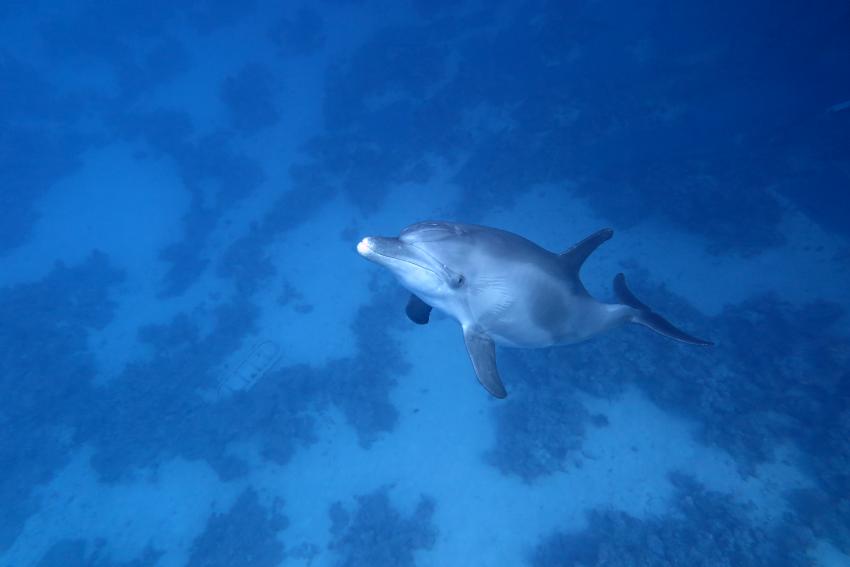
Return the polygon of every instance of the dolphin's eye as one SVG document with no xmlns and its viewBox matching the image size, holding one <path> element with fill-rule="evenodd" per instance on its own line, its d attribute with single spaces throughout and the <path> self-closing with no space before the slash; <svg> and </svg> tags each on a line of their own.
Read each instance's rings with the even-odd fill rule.
<svg viewBox="0 0 850 567">
<path fill-rule="evenodd" d="M 461 274 L 457 274 L 455 278 L 454 277 L 450 286 L 456 289 L 462 287 L 465 283 L 465 277 Z"/>
</svg>

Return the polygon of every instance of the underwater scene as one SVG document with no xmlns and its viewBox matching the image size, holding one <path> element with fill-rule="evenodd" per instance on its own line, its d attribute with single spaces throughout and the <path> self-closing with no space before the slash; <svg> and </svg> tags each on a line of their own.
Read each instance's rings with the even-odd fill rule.
<svg viewBox="0 0 850 567">
<path fill-rule="evenodd" d="M 374 0 L 6 1 L 0 11 L 0 567 L 641 566 L 850 566 L 850 2 L 823 1 Z"/>
</svg>

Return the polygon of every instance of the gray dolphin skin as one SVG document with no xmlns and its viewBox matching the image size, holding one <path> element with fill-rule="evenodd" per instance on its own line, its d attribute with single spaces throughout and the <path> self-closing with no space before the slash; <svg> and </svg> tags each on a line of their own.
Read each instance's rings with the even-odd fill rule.
<svg viewBox="0 0 850 567">
<path fill-rule="evenodd" d="M 561 254 L 555 254 L 516 234 L 489 227 L 438 221 L 425 221 L 408 226 L 396 237 L 366 237 L 357 244 L 357 251 L 363 257 L 389 269 L 411 294 L 406 310 L 408 317 L 417 324 L 427 324 L 432 308 L 437 308 L 457 320 L 461 325 L 467 349 L 479 382 L 495 397 L 504 398 L 507 394 L 499 375 L 496 363 L 495 345 L 536 348 L 579 342 L 627 323 L 641 324 L 665 336 L 684 343 L 707 346 L 713 344 L 683 332 L 637 299 L 628 288 L 623 273 L 614 278 L 614 289 L 621 303 L 607 304 L 592 298 L 580 281 L 579 271 L 586 258 L 613 235 L 612 229 L 603 229 L 588 237 Z"/>
</svg>

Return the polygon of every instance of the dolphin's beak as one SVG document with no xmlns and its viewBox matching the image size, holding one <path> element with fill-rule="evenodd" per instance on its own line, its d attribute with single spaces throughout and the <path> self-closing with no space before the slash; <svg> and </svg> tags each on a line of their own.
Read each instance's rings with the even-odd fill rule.
<svg viewBox="0 0 850 567">
<path fill-rule="evenodd" d="M 408 244 L 396 237 L 365 237 L 357 245 L 357 252 L 366 259 L 388 268 L 392 271 L 398 273 L 409 270 L 413 267 L 418 270 L 430 272 L 435 276 L 449 282 L 454 282 L 459 276 L 434 259 L 430 254 L 416 246 Z"/>
<path fill-rule="evenodd" d="M 362 256 L 368 260 L 379 263 L 386 263 L 387 260 L 402 258 L 409 254 L 404 244 L 398 238 L 388 237 L 364 237 L 357 245 L 357 252 Z"/>
<path fill-rule="evenodd" d="M 418 248 L 409 246 L 396 237 L 386 237 L 370 236 L 362 239 L 357 245 L 357 252 L 366 259 L 390 268 L 400 263 L 411 264 L 427 269 L 428 260 Z"/>
<path fill-rule="evenodd" d="M 357 245 L 357 251 L 361 256 L 368 257 L 369 254 L 372 253 L 372 245 L 370 237 L 364 237 Z"/>
<path fill-rule="evenodd" d="M 360 255 L 369 260 L 375 261 L 377 256 L 381 256 L 381 250 L 387 247 L 381 245 L 381 241 L 385 239 L 378 237 L 364 237 L 357 245 L 357 251 Z"/>
</svg>

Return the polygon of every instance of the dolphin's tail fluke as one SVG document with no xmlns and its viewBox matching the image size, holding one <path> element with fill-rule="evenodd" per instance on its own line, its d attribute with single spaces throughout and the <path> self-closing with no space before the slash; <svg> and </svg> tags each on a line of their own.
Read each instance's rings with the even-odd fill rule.
<svg viewBox="0 0 850 567">
<path fill-rule="evenodd" d="M 639 300 L 635 296 L 627 286 L 624 274 L 620 273 L 615 276 L 613 285 L 616 294 L 621 302 L 637 311 L 631 321 L 645 326 L 660 334 L 684 343 L 703 346 L 710 346 L 715 343 L 689 335 L 675 326 Z"/>
</svg>

